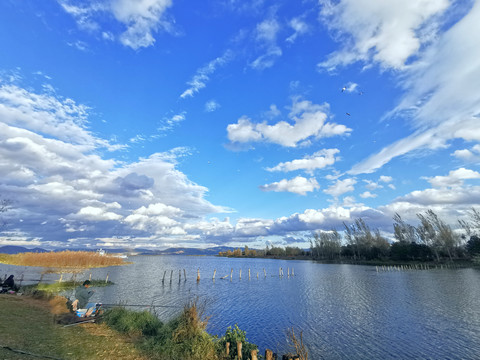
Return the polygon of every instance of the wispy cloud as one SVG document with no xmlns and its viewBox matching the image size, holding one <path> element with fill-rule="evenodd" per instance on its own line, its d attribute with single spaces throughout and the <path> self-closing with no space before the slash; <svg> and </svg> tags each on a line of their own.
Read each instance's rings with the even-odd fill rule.
<svg viewBox="0 0 480 360">
<path fill-rule="evenodd" d="M 212 100 L 207 101 L 205 104 L 205 111 L 208 112 L 213 112 L 220 108 L 220 104 L 215 100 L 212 99 Z"/>
<path fill-rule="evenodd" d="M 193 77 L 187 84 L 191 86 L 185 90 L 179 97 L 183 98 L 191 97 L 205 87 L 207 82 L 210 80 L 210 76 L 216 71 L 219 66 L 223 66 L 233 59 L 233 51 L 227 50 L 222 56 L 215 59 L 211 61 L 203 67 L 197 70 L 196 74 Z"/>
<path fill-rule="evenodd" d="M 362 61 L 366 63 L 374 62 L 379 64 L 383 67 L 400 69 L 404 67 L 409 58 L 420 50 L 421 46 L 429 42 L 433 37 L 431 33 L 436 31 L 439 26 L 437 16 L 446 10 L 449 5 L 449 0 L 427 0 L 423 1 L 411 0 L 398 0 L 386 2 L 371 0 L 344 0 L 336 3 L 330 0 L 320 0 L 321 8 L 320 17 L 332 34 L 341 43 L 342 49 L 329 55 L 328 59 L 318 64 L 320 68 L 332 71 L 338 66 L 345 66 L 357 61 Z M 420 31 L 426 28 L 430 31 Z"/>
<path fill-rule="evenodd" d="M 109 1 L 103 0 L 89 0 L 85 2 L 80 6 L 74 5 L 68 0 L 58 0 L 63 9 L 68 13 L 73 16 L 80 28 L 88 31 L 101 33 L 102 37 L 111 41 L 114 37 L 110 29 L 104 29 L 102 23 L 105 13 L 111 15 L 121 24 L 127 29 L 117 37 L 122 44 L 136 50 L 140 48 L 152 46 L 155 42 L 154 33 L 158 31 L 160 28 L 166 31 L 172 31 L 172 23 L 163 18 L 166 11 L 172 4 L 172 0 L 140 0 L 136 1 L 122 0 L 113 0 Z"/>
</svg>

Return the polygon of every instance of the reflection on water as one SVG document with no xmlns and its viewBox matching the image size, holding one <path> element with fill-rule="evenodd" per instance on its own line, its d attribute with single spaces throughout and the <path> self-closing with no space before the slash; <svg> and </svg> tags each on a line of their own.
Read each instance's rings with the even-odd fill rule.
<svg viewBox="0 0 480 360">
<path fill-rule="evenodd" d="M 206 304 L 206 314 L 211 316 L 208 329 L 212 334 L 223 335 L 227 327 L 237 323 L 241 329 L 246 330 L 248 340 L 258 345 L 261 353 L 267 348 L 280 352 L 289 351 L 286 341 L 286 330 L 292 327 L 302 331 L 312 359 L 479 359 L 480 350 L 480 271 L 473 269 L 390 272 L 376 273 L 375 267 L 319 264 L 313 262 L 254 259 L 233 259 L 209 257 L 163 256 L 139 256 L 130 258 L 132 265 L 92 270 L 93 278 L 105 278 L 107 273 L 115 285 L 105 288 L 98 288 L 92 300 L 107 303 L 120 303 L 142 305 L 165 305 L 170 307 L 156 308 L 160 319 L 166 321 L 179 312 L 184 304 L 197 297 Z M 38 276 L 40 269 L 0 265 L 0 272 L 20 274 L 27 271 L 25 278 Z M 287 268 L 290 272 L 293 267 L 295 272 L 295 277 L 287 277 Z M 196 283 L 197 269 L 201 270 L 201 281 Z M 284 277 L 278 277 L 279 267 L 283 267 Z M 183 268 L 188 276 L 184 282 Z M 216 281 L 211 280 L 216 269 Z M 51 274 L 51 280 L 59 277 Z M 248 268 L 252 273 L 249 281 Z M 234 273 L 230 281 L 231 268 Z M 238 277 L 242 268 L 242 279 Z M 219 279 L 227 274 L 226 280 Z"/>
</svg>

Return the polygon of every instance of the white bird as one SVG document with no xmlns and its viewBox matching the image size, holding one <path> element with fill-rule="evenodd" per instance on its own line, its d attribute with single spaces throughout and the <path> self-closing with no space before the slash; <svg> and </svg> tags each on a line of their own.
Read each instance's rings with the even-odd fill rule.
<svg viewBox="0 0 480 360">
<path fill-rule="evenodd" d="M 346 87 L 345 85 L 342 89 L 342 92 L 346 91 Z"/>
</svg>

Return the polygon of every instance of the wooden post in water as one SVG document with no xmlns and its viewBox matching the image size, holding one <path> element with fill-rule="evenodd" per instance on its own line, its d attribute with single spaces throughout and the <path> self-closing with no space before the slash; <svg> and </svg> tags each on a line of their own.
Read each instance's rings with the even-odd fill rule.
<svg viewBox="0 0 480 360">
<path fill-rule="evenodd" d="M 265 351 L 265 360 L 273 360 L 273 352 L 271 350 L 267 349 Z"/>
<path fill-rule="evenodd" d="M 170 285 L 172 283 L 173 271 L 174 270 L 171 270 L 170 281 Z"/>
<path fill-rule="evenodd" d="M 181 281 L 181 271 L 179 268 L 179 284 Z"/>
<path fill-rule="evenodd" d="M 162 285 L 164 283 L 166 272 L 166 271 L 165 269 L 162 280 Z"/>
<path fill-rule="evenodd" d="M 107 273 L 105 283 L 108 283 L 109 275 L 109 273 Z"/>
<path fill-rule="evenodd" d="M 217 269 L 214 269 L 213 278 L 212 280 L 215 280 L 216 270 Z"/>
<path fill-rule="evenodd" d="M 187 279 L 186 276 L 186 272 L 184 268 L 183 270 L 184 274 L 184 281 L 188 280 Z"/>
<path fill-rule="evenodd" d="M 287 269 L 287 277 L 290 277 L 290 270 L 288 266 Z"/>
<path fill-rule="evenodd" d="M 241 281 L 242 270 L 240 267 L 239 277 Z"/>
<path fill-rule="evenodd" d="M 226 355 L 228 356 L 230 353 L 230 342 L 226 342 Z"/>
<path fill-rule="evenodd" d="M 241 360 L 242 358 L 242 342 L 238 341 L 237 344 L 237 356 L 238 360 Z"/>
<path fill-rule="evenodd" d="M 197 282 L 201 281 L 200 280 L 200 271 L 198 267 L 197 272 Z"/>
<path fill-rule="evenodd" d="M 265 279 L 267 275 L 266 274 L 265 268 L 263 268 L 264 275 Z"/>
<path fill-rule="evenodd" d="M 231 268 L 230 279 L 232 282 L 233 272 L 233 268 Z"/>
<path fill-rule="evenodd" d="M 292 268 L 292 271 L 291 276 L 294 276 L 294 268 Z"/>
<path fill-rule="evenodd" d="M 248 270 L 248 278 L 250 281 L 251 278 L 250 267 Z"/>
<path fill-rule="evenodd" d="M 259 273 L 257 271 L 257 281 L 259 278 Z"/>
<path fill-rule="evenodd" d="M 258 360 L 257 355 L 257 350 L 251 350 L 251 360 Z"/>
</svg>

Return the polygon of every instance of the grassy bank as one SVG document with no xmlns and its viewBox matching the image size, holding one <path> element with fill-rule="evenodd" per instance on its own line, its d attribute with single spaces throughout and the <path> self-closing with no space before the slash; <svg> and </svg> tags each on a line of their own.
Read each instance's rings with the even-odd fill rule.
<svg viewBox="0 0 480 360">
<path fill-rule="evenodd" d="M 48 356 L 61 359 L 89 360 L 94 359 L 112 359 L 139 360 L 148 359 L 132 342 L 130 338 L 121 335 L 104 324 L 84 324 L 80 326 L 64 327 L 53 322 L 54 315 L 65 311 L 64 299 L 60 298 L 46 299 L 36 299 L 31 297 L 1 294 L 0 299 L 0 359 L 9 359 L 13 360 L 35 358 L 34 356 L 10 351 L 3 347 L 8 347 L 40 356 Z"/>
<path fill-rule="evenodd" d="M 236 327 L 227 329 L 226 335 L 220 338 L 208 334 L 205 330 L 209 318 L 204 317 L 196 302 L 188 304 L 177 317 L 165 324 L 160 321 L 155 314 L 146 311 L 140 312 L 129 311 L 121 307 L 116 307 L 105 312 L 100 323 L 89 323 L 66 327 L 55 322 L 55 318 L 64 318 L 68 315 L 65 303 L 65 298 L 37 291 L 37 298 L 30 296 L 0 295 L 0 359 L 22 359 L 40 357 L 59 359 L 102 359 L 201 360 L 205 359 L 214 360 L 235 359 L 236 349 L 232 344 L 230 356 L 225 356 L 225 345 L 227 341 L 234 345 L 238 340 L 243 342 L 243 359 L 249 359 L 250 351 L 258 348 L 253 344 L 248 343 L 245 332 Z M 6 347 L 23 352 L 22 353 L 11 351 Z"/>
</svg>

